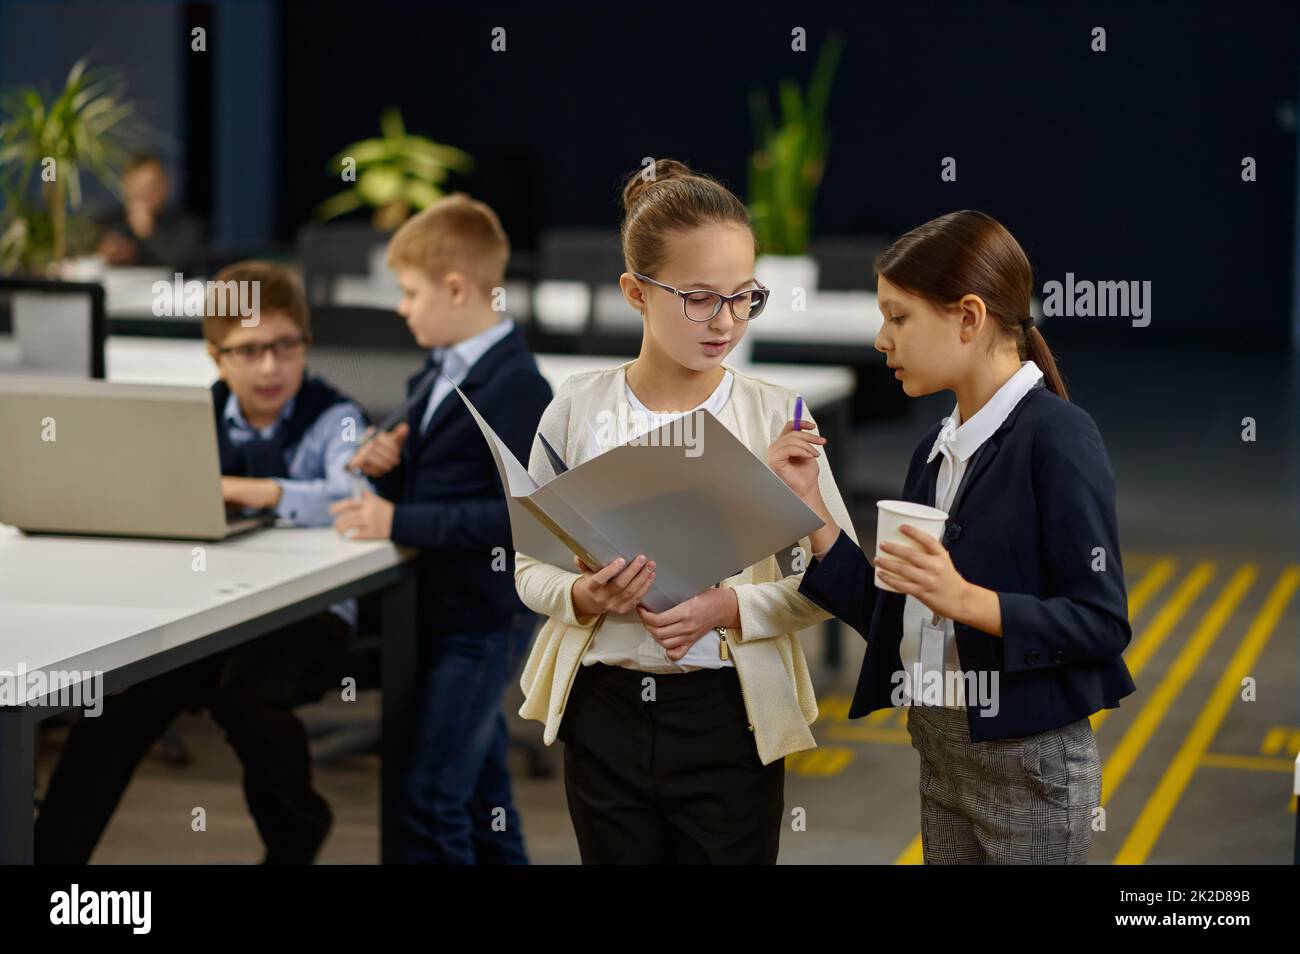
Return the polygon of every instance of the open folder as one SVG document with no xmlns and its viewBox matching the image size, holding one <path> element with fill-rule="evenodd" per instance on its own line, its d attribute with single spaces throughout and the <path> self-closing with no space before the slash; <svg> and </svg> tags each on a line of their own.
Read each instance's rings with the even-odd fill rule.
<svg viewBox="0 0 1300 954">
<path fill-rule="evenodd" d="M 820 527 L 823 521 L 717 419 L 702 409 L 694 412 L 693 430 L 675 420 L 569 469 L 539 486 L 464 394 L 456 389 L 488 442 L 505 489 L 515 550 L 547 563 L 573 569 L 571 552 L 596 569 L 621 556 L 629 560 L 642 553 L 656 562 L 656 582 L 641 602 L 653 612 L 661 612 L 789 547 Z M 685 433 L 692 437 L 689 447 L 679 438 Z"/>
</svg>

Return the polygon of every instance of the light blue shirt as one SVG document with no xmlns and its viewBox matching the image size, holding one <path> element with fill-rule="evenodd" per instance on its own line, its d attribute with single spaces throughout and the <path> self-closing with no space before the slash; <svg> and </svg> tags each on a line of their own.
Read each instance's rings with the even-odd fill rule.
<svg viewBox="0 0 1300 954">
<path fill-rule="evenodd" d="M 507 317 L 482 332 L 449 347 L 433 348 L 431 353 L 435 361 L 441 357 L 444 364 L 432 390 L 420 424 L 421 433 L 426 429 L 440 403 L 452 392 L 453 386 L 460 387 L 471 368 L 484 354 L 513 330 L 515 324 Z"/>
<path fill-rule="evenodd" d="M 352 401 L 344 401 L 327 408 L 305 431 L 286 461 L 287 478 L 272 478 L 282 487 L 282 496 L 274 511 L 277 516 L 300 526 L 330 526 L 335 521 L 329 510 L 330 504 L 353 495 L 354 478 L 345 468 L 357 449 L 357 443 L 364 430 L 364 418 L 360 407 Z M 296 404 L 296 396 L 286 403 L 275 423 L 260 429 L 254 428 L 243 415 L 237 397 L 231 392 L 222 413 L 231 443 L 237 446 L 258 437 L 269 439 L 279 425 L 291 416 Z M 354 626 L 356 621 L 356 602 L 350 599 L 330 606 L 331 610 Z M 365 477 L 359 475 L 355 478 L 368 490 L 374 488 Z"/>
</svg>

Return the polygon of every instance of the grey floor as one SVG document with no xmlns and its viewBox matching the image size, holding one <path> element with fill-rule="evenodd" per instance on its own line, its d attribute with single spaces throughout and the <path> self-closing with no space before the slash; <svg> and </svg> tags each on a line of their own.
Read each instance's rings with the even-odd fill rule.
<svg viewBox="0 0 1300 954">
<path fill-rule="evenodd" d="M 1139 690 L 1096 726 L 1106 783 L 1105 828 L 1094 836 L 1093 863 L 1289 863 L 1296 824 L 1291 765 L 1300 747 L 1297 658 L 1300 606 L 1297 596 L 1297 364 L 1284 352 L 1102 350 L 1065 348 L 1058 353 L 1075 401 L 1094 415 L 1106 441 L 1117 477 L 1125 573 L 1133 606 L 1134 639 L 1127 654 Z M 844 630 L 845 664 L 836 672 L 824 666 L 821 635 L 811 633 L 805 643 L 819 690 L 818 750 L 787 759 L 786 810 L 805 809 L 806 829 L 783 834 L 781 860 L 790 863 L 906 863 L 919 861 L 917 764 L 900 710 L 850 722 L 844 717 L 863 645 L 856 633 Z M 181 768 L 152 757 L 141 767 L 93 861 L 100 863 L 249 863 L 260 859 L 259 840 L 244 808 L 236 761 L 211 721 L 187 714 L 176 725 L 192 759 Z M 854 519 L 861 538 L 873 536 L 871 501 L 897 492 L 910 453 L 928 426 L 951 409 L 951 400 L 937 396 L 914 402 L 908 419 L 857 428 L 842 481 L 859 488 L 863 504 Z M 327 863 L 374 863 L 377 859 L 378 760 L 361 756 L 317 767 L 318 786 L 334 807 L 337 823 L 320 859 Z M 511 755 L 528 848 L 536 863 L 575 863 L 578 857 L 565 805 L 558 744 L 546 753 L 555 775 L 531 779 L 522 750 Z M 324 703 L 304 710 L 309 721 L 364 719 L 378 710 L 374 693 L 355 703 Z M 48 733 L 38 758 L 44 779 L 58 751 L 58 730 Z M 519 738 L 540 739 L 540 726 L 512 717 Z M 191 810 L 207 809 L 207 832 L 190 831 Z M 1255 420 L 1256 441 L 1242 441 L 1242 418 Z M 519 706 L 517 689 L 504 703 L 512 715 Z"/>
</svg>

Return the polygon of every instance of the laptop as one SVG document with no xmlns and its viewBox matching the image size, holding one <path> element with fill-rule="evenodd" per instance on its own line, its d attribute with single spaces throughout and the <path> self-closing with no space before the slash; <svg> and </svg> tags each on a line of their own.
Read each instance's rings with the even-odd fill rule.
<svg viewBox="0 0 1300 954">
<path fill-rule="evenodd" d="M 274 523 L 274 513 L 228 514 L 222 498 L 215 421 L 210 390 L 202 388 L 115 384 L 104 381 L 0 376 L 0 521 L 30 533 L 81 534 L 216 541 Z"/>
</svg>

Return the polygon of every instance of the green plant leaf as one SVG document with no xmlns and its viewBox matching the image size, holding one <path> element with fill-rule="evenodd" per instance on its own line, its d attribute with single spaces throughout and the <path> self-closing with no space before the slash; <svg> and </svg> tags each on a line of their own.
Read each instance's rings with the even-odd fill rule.
<svg viewBox="0 0 1300 954">
<path fill-rule="evenodd" d="M 65 218 L 65 208 L 78 209 L 82 201 L 82 173 L 90 174 L 115 193 L 120 193 L 120 170 L 128 150 L 144 140 L 147 130 L 138 122 L 119 73 L 91 69 L 83 58 L 72 66 L 64 86 L 48 101 L 34 88 L 11 89 L 0 96 L 0 174 L 4 181 L 10 216 L 22 216 L 27 225 L 24 261 L 29 267 L 40 259 L 58 258 L 62 251 L 57 245 L 41 247 L 54 235 L 72 242 L 90 231 L 76 218 Z M 54 159 L 58 178 L 52 186 L 37 175 L 47 157 Z M 25 201 L 35 178 L 45 209 Z M 57 220 L 57 228 L 40 224 Z"/>
<path fill-rule="evenodd" d="M 469 154 L 457 148 L 435 142 L 419 136 L 407 136 L 403 142 L 406 155 L 436 162 L 455 171 L 468 171 L 474 167 L 474 161 Z"/>
<path fill-rule="evenodd" d="M 804 254 L 811 232 L 811 212 L 822 177 L 829 138 L 825 126 L 826 105 L 843 46 L 843 37 L 833 33 L 822 46 L 806 94 L 796 81 L 787 79 L 777 85 L 778 120 L 773 120 L 769 98 L 760 91 L 750 92 L 750 112 L 755 137 L 749 165 L 749 207 L 762 251 L 774 254 Z"/>
<path fill-rule="evenodd" d="M 357 190 L 367 203 L 375 207 L 386 205 L 401 195 L 404 186 L 403 177 L 400 171 L 385 167 L 372 167 L 360 173 L 357 182 Z"/>
<path fill-rule="evenodd" d="M 357 183 L 354 189 L 330 198 L 316 212 L 324 217 L 333 217 L 364 204 L 376 209 L 376 219 L 390 224 L 409 213 L 410 208 L 425 208 L 444 194 L 442 186 L 452 172 L 466 172 L 474 167 L 473 157 L 461 150 L 406 131 L 399 112 L 389 107 L 380 118 L 382 136 L 353 143 L 330 159 L 329 170 L 336 175 L 347 157 L 356 161 Z"/>
<path fill-rule="evenodd" d="M 404 124 L 399 110 L 390 106 L 382 112 L 380 119 L 380 127 L 384 137 L 388 139 L 397 139 L 405 136 Z"/>
<path fill-rule="evenodd" d="M 355 160 L 358 166 L 371 163 L 390 160 L 393 155 L 390 145 L 387 141 L 380 139 L 370 139 L 351 144 L 334 157 L 332 161 L 334 169 L 341 168 L 343 159 L 349 157 Z"/>
<path fill-rule="evenodd" d="M 439 189 L 427 183 L 413 180 L 408 180 L 405 187 L 404 197 L 410 205 L 418 209 L 426 208 L 442 197 L 444 193 Z"/>
<path fill-rule="evenodd" d="M 363 207 L 367 204 L 356 189 L 349 189 L 331 197 L 320 204 L 316 210 L 316 215 L 322 219 L 332 219 Z"/>
</svg>

